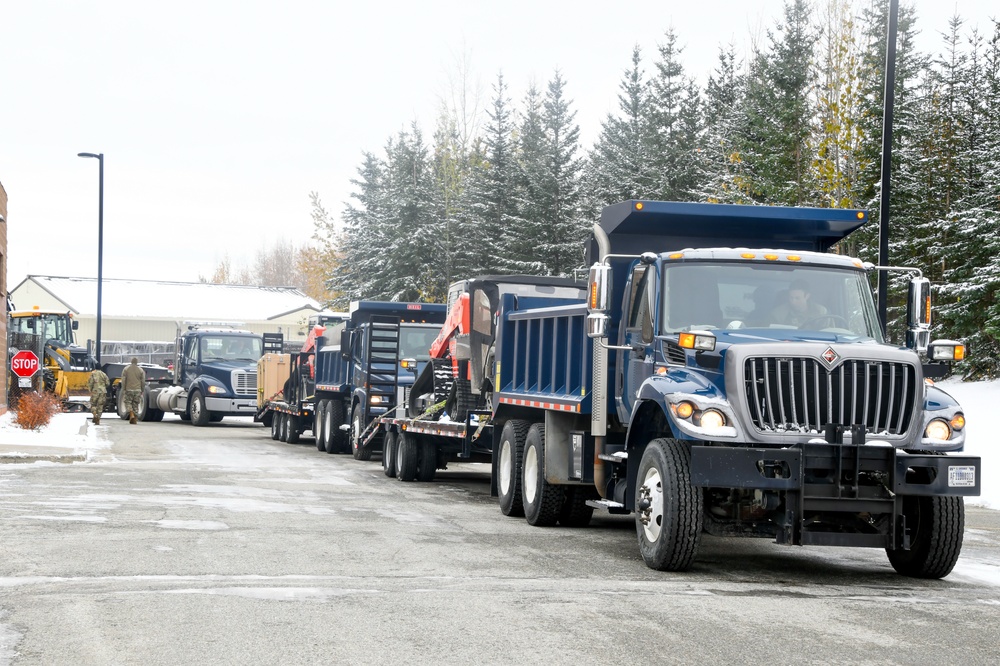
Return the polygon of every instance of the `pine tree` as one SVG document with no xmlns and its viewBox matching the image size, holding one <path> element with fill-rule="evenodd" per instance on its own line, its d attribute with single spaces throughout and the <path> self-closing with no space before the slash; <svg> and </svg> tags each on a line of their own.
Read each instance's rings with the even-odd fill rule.
<svg viewBox="0 0 1000 666">
<path fill-rule="evenodd" d="M 709 77 L 706 88 L 704 109 L 705 113 L 704 158 L 702 162 L 701 187 L 698 198 L 705 201 L 719 203 L 747 203 L 739 137 L 745 135 L 743 124 L 746 118 L 743 108 L 746 91 L 746 78 L 738 71 L 743 67 L 737 60 L 734 45 L 725 49 L 720 47 L 716 69 Z"/>
</svg>

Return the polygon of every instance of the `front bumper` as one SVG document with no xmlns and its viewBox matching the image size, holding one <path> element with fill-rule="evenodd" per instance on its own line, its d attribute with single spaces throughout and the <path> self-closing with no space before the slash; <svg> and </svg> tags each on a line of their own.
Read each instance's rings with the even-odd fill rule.
<svg viewBox="0 0 1000 666">
<path fill-rule="evenodd" d="M 253 398 L 241 398 L 233 399 L 229 398 L 207 397 L 205 399 L 206 408 L 211 412 L 229 415 L 239 415 L 244 414 L 253 416 L 256 412 L 257 406 L 257 400 Z"/>
</svg>

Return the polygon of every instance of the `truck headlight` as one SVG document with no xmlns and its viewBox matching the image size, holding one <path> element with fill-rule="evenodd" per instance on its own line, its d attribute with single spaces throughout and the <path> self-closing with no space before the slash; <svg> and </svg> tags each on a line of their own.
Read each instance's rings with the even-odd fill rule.
<svg viewBox="0 0 1000 666">
<path fill-rule="evenodd" d="M 208 393 L 213 394 L 218 394 L 226 392 L 226 388 L 213 385 L 209 385 L 206 389 Z"/>
<path fill-rule="evenodd" d="M 710 430 L 725 427 L 726 423 L 726 420 L 723 414 L 717 410 L 713 409 L 709 409 L 702 412 L 700 420 L 700 427 Z"/>
<path fill-rule="evenodd" d="M 383 397 L 379 395 L 371 395 L 369 398 L 370 404 L 381 404 L 383 400 Z"/>
<path fill-rule="evenodd" d="M 947 422 L 941 419 L 934 419 L 928 423 L 924 433 L 924 438 L 946 441 L 951 438 L 951 427 Z"/>
</svg>

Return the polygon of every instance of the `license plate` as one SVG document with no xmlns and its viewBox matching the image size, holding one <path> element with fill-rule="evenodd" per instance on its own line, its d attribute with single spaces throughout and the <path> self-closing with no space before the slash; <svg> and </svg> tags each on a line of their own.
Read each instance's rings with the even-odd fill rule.
<svg viewBox="0 0 1000 666">
<path fill-rule="evenodd" d="M 976 483 L 976 474 L 974 466 L 949 466 L 948 471 L 948 487 L 974 487 Z"/>
</svg>

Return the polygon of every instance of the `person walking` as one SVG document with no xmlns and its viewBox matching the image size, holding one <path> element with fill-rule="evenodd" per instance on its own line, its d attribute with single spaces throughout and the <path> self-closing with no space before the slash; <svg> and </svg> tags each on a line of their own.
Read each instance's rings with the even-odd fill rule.
<svg viewBox="0 0 1000 666">
<path fill-rule="evenodd" d="M 94 425 L 100 425 L 100 418 L 105 406 L 107 394 L 107 389 L 109 385 L 109 377 L 99 368 L 92 371 L 88 378 L 88 388 L 90 392 L 90 407 L 92 414 Z"/>
<path fill-rule="evenodd" d="M 137 424 L 137 415 L 145 383 L 145 372 L 138 364 L 138 358 L 132 357 L 130 365 L 126 367 L 122 374 L 121 382 L 122 384 L 124 406 L 128 413 L 129 417 L 129 424 Z"/>
</svg>

